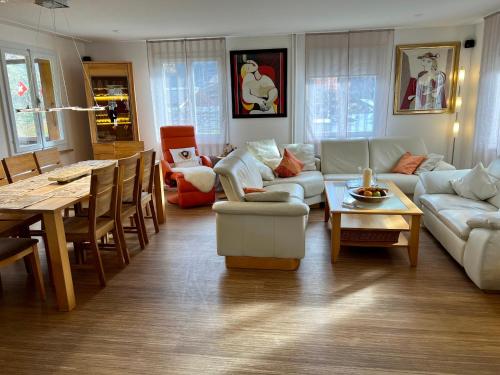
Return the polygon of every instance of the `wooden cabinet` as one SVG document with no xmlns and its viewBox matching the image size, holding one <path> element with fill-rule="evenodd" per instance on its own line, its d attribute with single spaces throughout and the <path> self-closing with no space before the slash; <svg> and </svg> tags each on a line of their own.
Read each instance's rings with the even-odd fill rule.
<svg viewBox="0 0 500 375">
<path fill-rule="evenodd" d="M 140 140 L 137 119 L 132 63 L 128 62 L 84 62 L 85 85 L 87 102 L 88 106 L 100 105 L 107 108 L 103 111 L 92 111 L 88 113 L 92 143 L 94 152 L 94 158 L 99 159 L 109 158 L 114 155 L 116 149 L 127 148 L 130 141 L 130 148 L 136 149 L 138 144 L 142 144 Z"/>
</svg>

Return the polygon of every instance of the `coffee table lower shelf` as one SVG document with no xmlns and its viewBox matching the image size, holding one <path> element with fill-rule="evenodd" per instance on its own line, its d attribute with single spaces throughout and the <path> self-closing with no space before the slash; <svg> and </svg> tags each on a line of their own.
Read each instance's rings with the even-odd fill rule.
<svg viewBox="0 0 500 375">
<path fill-rule="evenodd" d="M 340 246 L 362 247 L 374 247 L 378 248 L 385 247 L 389 248 L 400 247 L 408 247 L 409 242 L 405 234 L 400 232 L 399 236 L 398 241 L 394 243 L 382 242 L 357 241 L 341 241 Z"/>
</svg>

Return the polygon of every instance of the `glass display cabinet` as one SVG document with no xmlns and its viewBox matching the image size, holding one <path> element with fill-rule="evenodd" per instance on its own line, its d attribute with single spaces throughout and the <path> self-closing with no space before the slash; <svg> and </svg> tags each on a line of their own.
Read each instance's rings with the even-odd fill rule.
<svg viewBox="0 0 500 375">
<path fill-rule="evenodd" d="M 85 83 L 87 102 L 88 107 L 97 105 L 107 107 L 102 111 L 90 111 L 88 114 L 95 159 L 100 157 L 96 153 L 105 152 L 108 156 L 115 147 L 115 143 L 134 142 L 139 141 L 139 136 L 137 120 L 132 64 L 128 62 L 84 62 Z"/>
</svg>

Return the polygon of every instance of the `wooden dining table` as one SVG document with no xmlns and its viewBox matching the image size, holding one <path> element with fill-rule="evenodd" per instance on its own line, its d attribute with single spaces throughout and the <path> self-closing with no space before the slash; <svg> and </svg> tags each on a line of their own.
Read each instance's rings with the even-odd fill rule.
<svg viewBox="0 0 500 375">
<path fill-rule="evenodd" d="M 47 238 L 48 251 L 50 255 L 52 278 L 56 295 L 58 309 L 62 311 L 72 311 L 76 306 L 76 302 L 68 251 L 63 222 L 63 213 L 65 209 L 88 199 L 90 190 L 90 177 L 79 178 L 72 182 L 62 184 L 50 180 L 59 174 L 87 168 L 90 170 L 108 165 L 117 161 L 115 160 L 88 160 L 63 167 L 59 169 L 11 184 L 0 187 L 0 213 L 33 214 L 41 214 L 43 218 L 44 228 Z M 154 196 L 158 220 L 160 224 L 165 222 L 165 210 L 163 178 L 161 165 L 158 161 L 155 166 L 154 189 Z"/>
</svg>

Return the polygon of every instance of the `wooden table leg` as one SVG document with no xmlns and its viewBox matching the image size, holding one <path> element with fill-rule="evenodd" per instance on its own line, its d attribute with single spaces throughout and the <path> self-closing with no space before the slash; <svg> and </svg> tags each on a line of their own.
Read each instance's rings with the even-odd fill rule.
<svg viewBox="0 0 500 375">
<path fill-rule="evenodd" d="M 338 257 L 340 251 L 341 235 L 341 213 L 331 213 L 331 223 L 332 227 L 331 236 L 331 263 L 335 263 Z"/>
<path fill-rule="evenodd" d="M 410 218 L 410 233 L 408 243 L 408 252 L 410 263 L 413 267 L 417 266 L 418 260 L 419 241 L 420 227 L 420 219 L 421 219 L 420 215 L 412 215 Z"/>
<path fill-rule="evenodd" d="M 45 230 L 47 234 L 47 240 L 49 249 L 52 275 L 57 299 L 57 304 L 60 311 L 70 311 L 74 309 L 76 305 L 71 271 L 62 217 L 60 210 L 43 213 L 43 221 L 45 225 Z"/>
<path fill-rule="evenodd" d="M 164 182 L 161 164 L 155 164 L 154 187 L 154 196 L 156 207 L 158 222 L 161 224 L 165 223 L 166 219 L 165 206 L 164 185 Z"/>
<path fill-rule="evenodd" d="M 328 201 L 328 198 L 326 198 L 325 201 L 325 205 L 324 218 L 324 222 L 328 222 L 328 221 L 330 218 L 330 209 Z"/>
</svg>

